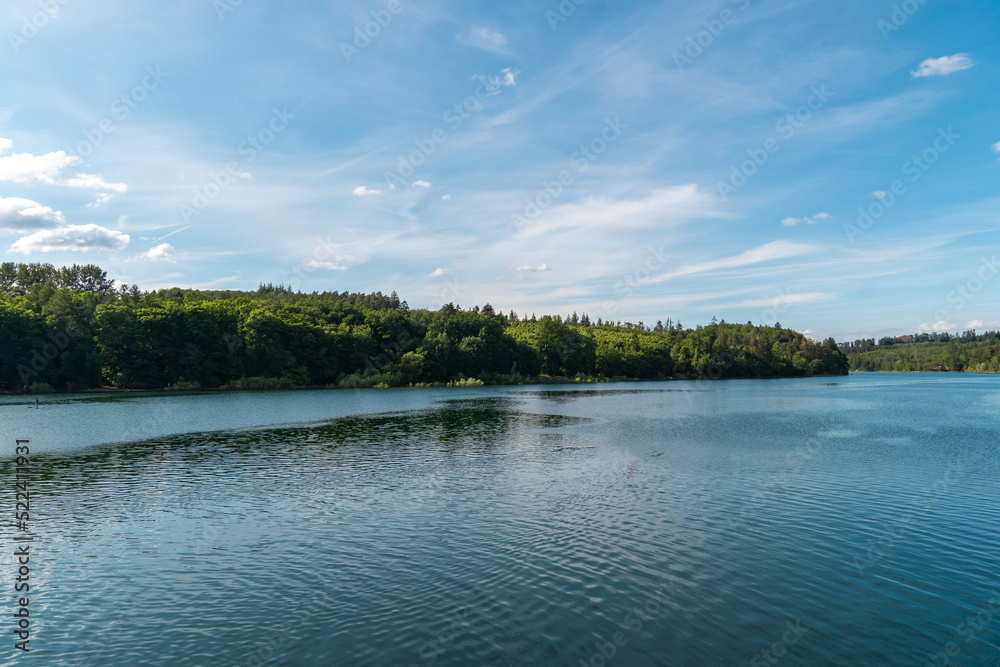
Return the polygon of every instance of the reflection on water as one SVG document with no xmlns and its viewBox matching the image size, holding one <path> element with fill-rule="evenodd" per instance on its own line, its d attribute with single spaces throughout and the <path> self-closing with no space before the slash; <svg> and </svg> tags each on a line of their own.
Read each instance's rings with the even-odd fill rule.
<svg viewBox="0 0 1000 667">
<path fill-rule="evenodd" d="M 38 437 L 45 445 L 32 470 L 32 523 L 37 533 L 32 575 L 33 657 L 45 665 L 566 665 L 839 664 L 848 665 L 925 664 L 955 641 L 951 664 L 977 665 L 1000 659 L 1000 574 L 997 567 L 997 391 L 990 379 L 909 375 L 814 380 L 413 391 L 305 392 L 94 399 L 62 398 L 31 415 L 15 400 L 0 404 L 8 437 Z M 13 487 L 13 463 L 0 463 L 0 478 Z M 122 440 L 145 422 L 152 437 Z M 12 573 L 15 561 L 5 549 L 0 568 Z M 3 665 L 22 663 L 8 644 Z M 990 623 L 960 625 L 978 614 Z"/>
</svg>

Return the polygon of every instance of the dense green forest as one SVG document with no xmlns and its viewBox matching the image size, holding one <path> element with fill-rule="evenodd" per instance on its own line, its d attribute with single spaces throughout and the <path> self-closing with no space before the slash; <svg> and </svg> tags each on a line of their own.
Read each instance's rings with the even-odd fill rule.
<svg viewBox="0 0 1000 667">
<path fill-rule="evenodd" d="M 947 333 L 921 334 L 883 338 L 877 342 L 873 339 L 858 340 L 840 346 L 849 359 L 851 371 L 935 372 L 951 371 L 956 372 L 1000 373 L 1000 331 L 990 331 L 979 335 L 972 329 L 956 337 Z"/>
<path fill-rule="evenodd" d="M 668 319 L 651 327 L 643 323 L 591 321 L 587 315 L 531 317 L 495 312 L 490 305 L 465 309 L 451 303 L 436 311 L 412 309 L 395 294 L 298 293 L 281 286 L 263 285 L 255 292 L 173 289 L 145 292 L 132 285 L 115 285 L 99 267 L 88 265 L 57 269 L 47 264 L 0 264 L 0 391 L 10 393 L 107 387 L 145 389 L 272 388 L 303 386 L 354 387 L 422 386 L 432 384 L 501 384 L 561 380 L 660 379 L 789 377 L 847 373 L 847 359 L 833 339 L 817 344 L 799 333 L 776 326 L 716 322 L 690 330 Z"/>
</svg>

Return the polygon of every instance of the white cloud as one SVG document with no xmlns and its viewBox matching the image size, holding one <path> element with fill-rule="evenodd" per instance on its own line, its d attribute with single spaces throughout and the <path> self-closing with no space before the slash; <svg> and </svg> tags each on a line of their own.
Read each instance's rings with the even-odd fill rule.
<svg viewBox="0 0 1000 667">
<path fill-rule="evenodd" d="M 870 194 L 875 197 L 879 199 L 883 199 L 887 197 L 887 193 L 884 191 L 875 191 Z"/>
<path fill-rule="evenodd" d="M 79 174 L 75 177 L 69 179 L 62 183 L 64 185 L 77 188 L 85 188 L 123 193 L 127 192 L 128 186 L 123 183 L 107 183 L 99 176 L 88 174 Z"/>
<path fill-rule="evenodd" d="M 731 257 L 681 267 L 675 271 L 643 281 L 642 284 L 663 282 L 672 278 L 735 268 L 808 254 L 816 250 L 816 246 L 787 241 L 775 241 Z"/>
<path fill-rule="evenodd" d="M 497 54 L 502 55 L 507 54 L 507 41 L 505 36 L 501 33 L 485 27 L 474 27 L 465 33 L 461 33 L 456 36 L 456 40 L 460 45 L 478 48 Z"/>
<path fill-rule="evenodd" d="M 152 260 L 163 260 L 170 259 L 173 255 L 175 251 L 174 247 L 167 243 L 163 243 L 154 247 L 145 253 L 145 257 Z"/>
<path fill-rule="evenodd" d="M 982 320 L 972 320 L 972 321 L 967 322 L 966 327 L 973 328 L 978 328 L 982 327 L 984 323 L 983 322 Z"/>
<path fill-rule="evenodd" d="M 68 155 L 63 151 L 58 151 L 38 156 L 25 153 L 6 155 L 0 158 L 0 181 L 11 181 L 24 184 L 34 181 L 50 184 L 56 183 L 56 178 L 63 169 L 79 161 L 77 157 Z M 0 139 L 0 155 L 9 151 L 14 143 L 8 139 Z"/>
<path fill-rule="evenodd" d="M 0 229 L 11 229 L 19 231 L 55 227 L 65 223 L 65 219 L 61 211 L 53 211 L 50 207 L 44 206 L 31 200 L 19 198 L 6 198 L 0 197 Z"/>
<path fill-rule="evenodd" d="M 12 245 L 11 250 L 25 254 L 36 252 L 75 251 L 83 252 L 105 250 L 120 250 L 129 243 L 130 237 L 125 233 L 91 224 L 79 226 L 67 226 L 49 230 L 44 230 L 21 238 Z"/>
<path fill-rule="evenodd" d="M 503 77 L 502 81 L 503 85 L 508 86 L 513 86 L 517 83 L 515 79 L 518 72 L 511 71 L 513 69 L 508 67 L 502 70 Z"/>
<path fill-rule="evenodd" d="M 440 198 L 444 201 L 451 201 L 451 195 L 446 194 Z"/>
<path fill-rule="evenodd" d="M 100 193 L 95 201 L 87 205 L 88 208 L 96 208 L 108 202 L 112 197 L 112 195 L 105 193 Z"/>
<path fill-rule="evenodd" d="M 969 55 L 964 53 L 961 53 L 950 56 L 946 56 L 939 58 L 929 58 L 920 63 L 918 69 L 910 74 L 914 77 L 943 76 L 959 71 L 971 68 L 975 65 Z"/>
<path fill-rule="evenodd" d="M 829 219 L 831 216 L 826 213 L 822 212 L 810 217 L 806 216 L 801 218 L 788 217 L 781 221 L 784 226 L 794 226 L 800 223 L 813 224 L 820 221 Z"/>
<path fill-rule="evenodd" d="M 516 267 L 516 271 L 521 272 L 544 272 L 549 270 L 547 264 L 542 264 L 537 266 L 525 265 Z"/>
<path fill-rule="evenodd" d="M 416 180 L 412 185 L 412 187 L 416 187 L 429 188 L 432 186 L 432 183 L 426 181 L 420 180 Z"/>
<path fill-rule="evenodd" d="M 939 321 L 932 324 L 921 324 L 917 331 L 921 332 L 944 332 L 958 329 L 958 324 L 944 321 Z"/>
<path fill-rule="evenodd" d="M 442 268 L 438 268 L 429 275 L 432 277 L 441 277 L 449 275 L 452 273 L 452 269 Z"/>
<path fill-rule="evenodd" d="M 384 191 L 379 189 L 370 189 L 365 186 L 359 186 L 353 190 L 352 193 L 353 194 L 360 197 L 373 196 L 380 196 L 384 194 Z"/>
<path fill-rule="evenodd" d="M 994 152 L 999 153 L 1000 153 L 1000 142 L 995 143 L 997 144 L 992 145 L 991 149 L 992 148 Z"/>
<path fill-rule="evenodd" d="M 11 181 L 21 184 L 36 182 L 65 186 L 75 188 L 88 188 L 123 193 L 127 192 L 127 185 L 120 183 L 113 184 L 105 182 L 101 177 L 89 174 L 79 174 L 66 180 L 57 180 L 62 171 L 80 161 L 78 157 L 68 155 L 62 150 L 41 155 L 33 155 L 29 153 L 17 153 L 9 155 L 2 155 L 12 149 L 14 141 L 4 138 L 0 139 L 0 181 Z"/>
<path fill-rule="evenodd" d="M 347 267 L 331 262 L 325 261 L 311 260 L 304 265 L 308 268 L 335 270 L 346 270 Z"/>
</svg>

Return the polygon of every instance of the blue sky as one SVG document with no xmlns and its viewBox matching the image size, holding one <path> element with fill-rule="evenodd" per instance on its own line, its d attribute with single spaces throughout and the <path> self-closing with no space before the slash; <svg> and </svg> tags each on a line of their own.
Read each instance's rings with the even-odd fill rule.
<svg viewBox="0 0 1000 667">
<path fill-rule="evenodd" d="M 839 340 L 899 333 L 998 327 L 1000 227 L 1000 53 L 996 39 L 1000 8 L 995 2 L 747 0 L 715 2 L 548 2 L 464 3 L 430 0 L 387 0 L 279 3 L 260 0 L 183 0 L 173 3 L 109 0 L 8 0 L 0 10 L 0 260 L 99 264 L 120 281 L 141 286 L 253 289 L 261 282 L 281 282 L 305 291 L 396 291 L 414 307 L 485 304 L 536 314 L 581 312 L 650 323 L 670 317 L 689 326 L 718 319 L 772 323 Z"/>
</svg>

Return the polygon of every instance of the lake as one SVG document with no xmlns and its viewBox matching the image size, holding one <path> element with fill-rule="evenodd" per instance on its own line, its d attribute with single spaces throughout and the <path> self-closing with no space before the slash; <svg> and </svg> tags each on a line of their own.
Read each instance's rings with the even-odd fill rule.
<svg viewBox="0 0 1000 667">
<path fill-rule="evenodd" d="M 839 378 L 432 389 L 44 396 L 37 411 L 23 398 L 0 397 L 3 502 L 14 512 L 14 440 L 31 440 L 31 653 L 14 650 L 14 547 L 4 548 L 0 566 L 7 591 L 2 665 L 592 665 L 1000 665 L 1000 377 L 947 374 L 862 374 Z"/>
</svg>

